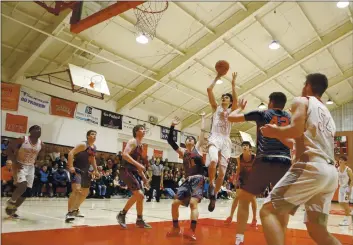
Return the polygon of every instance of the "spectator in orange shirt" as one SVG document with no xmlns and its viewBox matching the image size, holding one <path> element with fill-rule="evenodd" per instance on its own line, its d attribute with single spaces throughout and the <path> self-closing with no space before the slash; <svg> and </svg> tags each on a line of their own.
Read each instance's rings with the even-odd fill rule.
<svg viewBox="0 0 353 245">
<path fill-rule="evenodd" d="M 6 163 L 6 165 L 1 168 L 1 195 L 3 196 L 7 194 L 8 192 L 12 192 L 14 187 L 13 182 L 12 163 L 12 161 L 11 160 L 7 160 Z"/>
</svg>

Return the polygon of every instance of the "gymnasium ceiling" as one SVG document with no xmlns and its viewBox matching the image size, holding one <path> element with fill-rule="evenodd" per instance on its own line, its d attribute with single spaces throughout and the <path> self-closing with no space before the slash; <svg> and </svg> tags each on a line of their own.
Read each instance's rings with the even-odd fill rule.
<svg viewBox="0 0 353 245">
<path fill-rule="evenodd" d="M 62 70 L 70 63 L 92 70 L 105 76 L 109 85 L 111 96 L 106 97 L 106 101 L 115 101 L 119 112 L 135 108 L 143 109 L 157 116 L 160 124 L 168 124 L 171 118 L 175 116 L 182 118 L 182 128 L 188 131 L 199 125 L 199 113 L 205 111 L 210 115 L 206 90 L 215 75 L 214 64 L 221 59 L 229 61 L 231 68 L 223 83 L 215 87 L 216 99 L 222 94 L 231 90 L 231 71 L 238 71 L 238 95 L 248 100 L 247 111 L 256 109 L 261 102 L 267 103 L 269 94 L 274 91 L 283 91 L 288 97 L 288 107 L 294 96 L 299 96 L 306 74 L 313 72 L 322 72 L 329 77 L 329 87 L 323 101 L 331 99 L 334 103 L 328 107 L 332 109 L 353 100 L 353 4 L 343 9 L 337 8 L 335 2 L 169 2 L 169 6 L 158 26 L 156 38 L 145 45 L 135 42 L 134 25 L 136 18 L 131 10 L 93 27 L 79 34 L 70 33 L 69 20 L 71 14 L 65 13 L 59 16 L 54 16 L 33 2 L 2 2 L 2 81 L 15 81 L 18 77 Z M 255 135 L 254 124 L 244 123 L 233 126 L 233 134 L 239 130 Z M 10 19 L 4 15 L 56 36 L 51 38 Z M 268 46 L 272 40 L 276 40 L 281 44 L 281 49 L 271 50 Z M 82 48 L 109 60 L 109 62 L 76 48 Z M 118 63 L 140 73 L 136 74 L 113 63 Z M 146 79 L 141 74 L 153 78 L 153 80 Z"/>
</svg>

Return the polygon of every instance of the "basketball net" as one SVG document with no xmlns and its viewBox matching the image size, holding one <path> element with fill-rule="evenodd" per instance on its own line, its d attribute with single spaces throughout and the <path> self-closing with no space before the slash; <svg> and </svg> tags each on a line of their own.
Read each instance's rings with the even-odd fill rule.
<svg viewBox="0 0 353 245">
<path fill-rule="evenodd" d="M 134 8 L 134 12 L 137 19 L 135 26 L 138 35 L 142 34 L 151 39 L 151 40 L 155 37 L 156 33 L 156 29 L 158 24 L 164 13 L 167 10 L 168 6 L 168 2 L 166 1 L 148 1 Z"/>
</svg>

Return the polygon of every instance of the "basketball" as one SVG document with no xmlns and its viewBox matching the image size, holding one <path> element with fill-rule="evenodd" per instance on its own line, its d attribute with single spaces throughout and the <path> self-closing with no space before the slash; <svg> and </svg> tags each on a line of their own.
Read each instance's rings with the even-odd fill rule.
<svg viewBox="0 0 353 245">
<path fill-rule="evenodd" d="M 220 60 L 216 63 L 215 68 L 218 74 L 222 76 L 226 75 L 229 69 L 229 63 L 227 61 L 223 60 Z"/>
</svg>

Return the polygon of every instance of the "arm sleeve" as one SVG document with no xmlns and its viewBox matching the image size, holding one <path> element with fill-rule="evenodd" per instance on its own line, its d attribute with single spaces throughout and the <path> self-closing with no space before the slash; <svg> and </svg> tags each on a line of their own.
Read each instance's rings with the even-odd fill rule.
<svg viewBox="0 0 353 245">
<path fill-rule="evenodd" d="M 263 119 L 263 113 L 262 111 L 254 110 L 256 111 L 252 111 L 248 113 L 244 114 L 244 117 L 246 121 L 250 121 L 261 122 Z"/>
<path fill-rule="evenodd" d="M 174 142 L 173 138 L 174 126 L 171 126 L 170 129 L 170 131 L 168 135 L 168 140 L 167 140 L 169 144 L 175 151 L 178 150 L 179 146 L 175 143 L 177 142 Z"/>
</svg>

